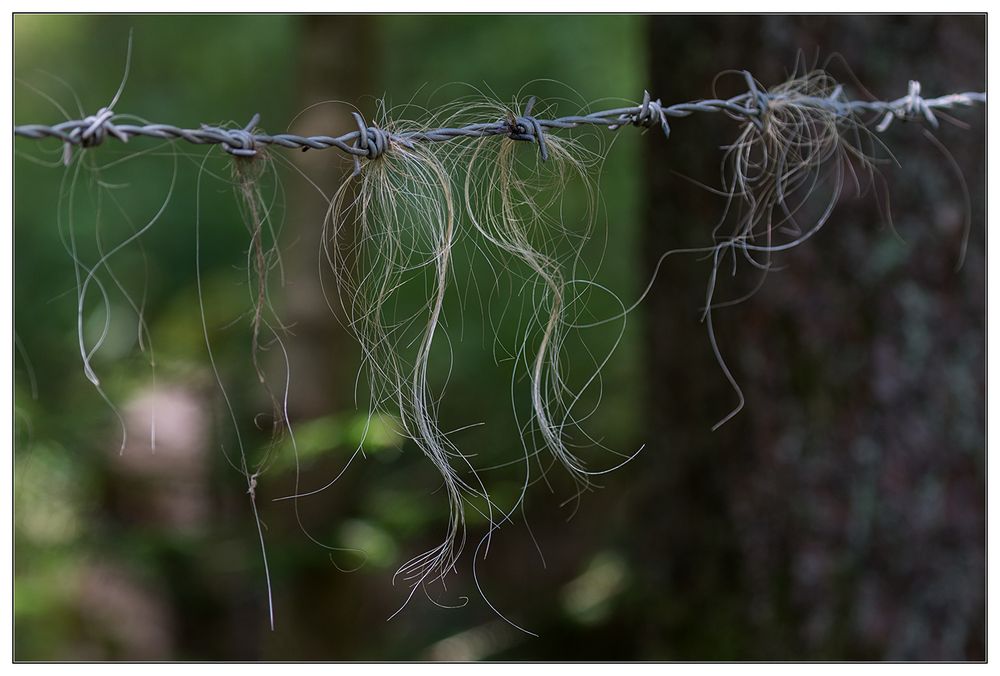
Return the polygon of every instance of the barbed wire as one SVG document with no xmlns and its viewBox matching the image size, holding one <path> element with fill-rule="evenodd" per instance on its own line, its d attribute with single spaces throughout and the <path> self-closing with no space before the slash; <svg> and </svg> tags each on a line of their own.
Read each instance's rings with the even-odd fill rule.
<svg viewBox="0 0 1000 676">
<path fill-rule="evenodd" d="M 229 155 L 252 158 L 262 146 L 272 145 L 305 151 L 335 148 L 354 158 L 355 172 L 360 171 L 360 158 L 376 159 L 396 144 L 412 149 L 416 143 L 449 141 L 454 139 L 499 136 L 537 144 L 542 161 L 549 158 L 544 134 L 549 130 L 568 129 L 586 125 L 603 126 L 613 131 L 625 126 L 660 128 L 667 138 L 670 134 L 669 118 L 683 118 L 697 112 L 721 112 L 763 128 L 768 106 L 793 98 L 788 94 L 774 94 L 761 90 L 749 72 L 743 71 L 749 91 L 728 99 L 705 99 L 666 106 L 645 91 L 641 105 L 549 119 L 539 119 L 531 114 L 537 98 L 531 97 L 520 114 L 511 114 L 505 119 L 462 126 L 392 132 L 367 124 L 359 112 L 352 113 L 358 129 L 338 136 L 321 135 L 303 136 L 289 133 L 269 134 L 254 130 L 261 119 L 256 113 L 244 128 L 226 128 L 203 124 L 197 129 L 187 129 L 168 124 L 132 124 L 115 122 L 135 116 L 117 115 L 108 107 L 103 107 L 95 114 L 80 120 L 70 120 L 52 125 L 32 124 L 14 126 L 14 136 L 36 139 L 57 138 L 65 143 L 67 164 L 73 146 L 88 148 L 100 145 L 110 136 L 124 142 L 139 136 L 171 140 L 182 140 L 194 144 L 219 144 Z M 849 117 L 859 113 L 872 113 L 879 122 L 874 128 L 882 133 L 896 120 L 924 120 L 936 128 L 939 124 L 934 111 L 986 102 L 986 92 L 957 93 L 933 98 L 922 98 L 920 82 L 912 80 L 906 96 L 889 101 L 847 100 L 840 84 L 826 97 L 794 95 L 795 103 L 828 110 L 839 117 Z"/>
</svg>

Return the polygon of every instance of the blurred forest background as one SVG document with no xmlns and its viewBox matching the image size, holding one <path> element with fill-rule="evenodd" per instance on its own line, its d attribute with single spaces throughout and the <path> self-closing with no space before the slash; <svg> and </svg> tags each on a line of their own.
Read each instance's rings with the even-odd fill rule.
<svg viewBox="0 0 1000 676">
<path fill-rule="evenodd" d="M 603 400 L 586 428 L 611 449 L 645 451 L 574 505 L 566 476 L 532 487 L 525 506 L 528 522 L 501 529 L 478 573 L 491 603 L 540 638 L 520 633 L 495 616 L 474 588 L 469 563 L 485 524 L 473 519 L 459 574 L 433 596 L 446 610 L 419 594 L 390 622 L 408 590 L 390 582 L 395 568 L 439 540 L 447 508 L 424 457 L 385 425 L 366 440 L 366 451 L 331 489 L 299 502 L 301 523 L 323 544 L 366 550 L 364 567 L 349 553 L 328 552 L 303 534 L 291 502 L 271 501 L 294 491 L 295 470 L 287 448 L 257 486 L 273 582 L 277 630 L 269 631 L 264 576 L 245 480 L 224 461 L 234 439 L 207 357 L 197 306 L 194 216 L 201 213 L 200 267 L 212 348 L 250 446 L 264 446 L 268 434 L 251 423 L 270 408 L 257 390 L 248 349 L 247 233 L 227 182 L 198 173 L 205 150 L 142 139 L 95 148 L 106 190 L 81 175 L 70 208 L 59 143 L 15 142 L 15 659 L 521 660 L 984 659 L 985 644 L 985 114 L 980 109 L 957 112 L 969 129 L 945 124 L 937 134 L 961 168 L 971 193 L 971 235 L 959 270 L 966 213 L 961 183 L 944 155 L 912 124 L 895 123 L 882 137 L 899 162 L 880 165 L 891 196 L 892 228 L 881 218 L 875 196 L 846 193 L 823 232 L 788 255 L 756 296 L 714 316 L 720 344 L 747 397 L 746 409 L 715 433 L 710 428 L 736 404 L 698 319 L 709 268 L 695 257 L 670 259 L 625 329 L 622 343 L 603 374 Z M 257 111 L 267 131 L 339 134 L 354 128 L 346 105 L 311 105 L 339 99 L 375 118 L 377 99 L 435 107 L 478 88 L 508 101 L 521 91 L 559 102 L 560 115 L 605 97 L 636 101 L 646 87 L 667 104 L 712 96 L 713 77 L 728 69 L 748 69 L 767 86 L 781 82 L 801 55 L 829 66 L 853 97 L 897 98 L 918 78 L 926 95 L 985 89 L 985 16 L 322 16 L 17 16 L 15 20 L 15 123 L 51 122 L 100 108 L 118 88 L 130 28 L 134 33 L 131 75 L 115 111 L 188 127 L 230 121 L 241 126 Z M 674 121 L 671 138 L 627 128 L 616 134 L 600 178 L 604 215 L 591 257 L 604 255 L 597 278 L 628 302 L 641 293 L 662 251 L 707 243 L 724 201 L 687 179 L 718 185 L 721 146 L 735 138 L 736 124 L 719 114 Z M 299 436 L 303 488 L 318 488 L 337 475 L 359 442 L 364 420 L 354 404 L 359 351 L 322 300 L 316 248 L 326 203 L 292 167 L 278 163 L 286 285 L 273 290 L 282 315 L 292 325 L 290 414 Z M 510 364 L 494 350 L 489 314 L 473 302 L 450 310 L 451 372 L 440 413 L 444 430 L 487 421 L 455 435 L 460 445 L 497 458 L 521 448 L 511 410 Z M 146 236 L 114 257 L 114 272 L 136 301 L 143 297 L 156 360 L 156 383 L 137 341 L 135 314 L 110 280 L 111 323 L 94 367 L 131 432 L 123 454 L 114 415 L 84 375 L 77 346 L 75 272 L 59 232 L 70 227 L 93 255 L 98 207 L 108 244 L 154 217 L 167 194 L 176 161 L 176 181 L 169 204 Z M 289 153 L 287 159 L 330 193 L 351 165 L 333 152 Z M 101 333 L 106 318 L 96 301 L 83 314 L 89 336 Z M 726 298 L 753 289 L 754 275 L 725 281 Z M 472 256 L 456 280 L 487 279 Z M 515 495 L 519 479 L 500 474 L 497 495 Z M 215 147 L 208 169 L 225 175 L 226 157 Z M 157 448 L 150 450 L 149 419 L 157 410 Z M 500 329 L 508 345 L 517 327 Z M 566 361 L 587 357 L 572 347 Z"/>
</svg>

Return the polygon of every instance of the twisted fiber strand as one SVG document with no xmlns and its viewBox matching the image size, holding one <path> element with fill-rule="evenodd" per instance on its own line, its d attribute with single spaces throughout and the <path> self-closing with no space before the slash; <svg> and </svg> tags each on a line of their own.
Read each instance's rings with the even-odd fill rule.
<svg viewBox="0 0 1000 676">
<path fill-rule="evenodd" d="M 167 124 L 117 124 L 117 114 L 106 107 L 82 120 L 71 120 L 52 125 L 31 124 L 14 126 L 14 135 L 33 139 L 58 138 L 66 144 L 68 162 L 71 146 L 94 147 L 111 136 L 123 142 L 137 136 L 186 141 L 195 144 L 220 144 L 231 156 L 255 156 L 259 147 L 270 145 L 304 150 L 336 148 L 354 158 L 356 172 L 360 170 L 360 158 L 376 159 L 395 143 L 412 149 L 414 143 L 447 141 L 459 138 L 501 136 L 538 144 L 542 160 L 548 159 L 545 130 L 576 128 L 583 125 L 605 126 L 613 131 L 627 125 L 661 129 L 668 138 L 671 130 L 667 119 L 686 117 L 697 112 L 720 112 L 762 126 L 764 114 L 770 104 L 789 99 L 787 95 L 766 93 L 759 90 L 749 73 L 743 72 L 750 91 L 728 99 L 708 99 L 665 106 L 646 92 L 640 105 L 552 119 L 538 119 L 530 114 L 536 99 L 531 97 L 521 114 L 492 122 L 475 123 L 465 126 L 394 132 L 367 125 L 360 114 L 352 113 L 359 129 L 336 137 L 327 135 L 303 136 L 288 133 L 270 134 L 253 131 L 260 119 L 257 113 L 242 130 L 203 125 L 198 129 L 187 129 Z M 918 81 L 910 81 L 907 95 L 891 101 L 850 101 L 845 98 L 840 85 L 827 97 L 796 96 L 797 103 L 829 110 L 839 116 L 848 117 L 858 113 L 882 114 L 876 130 L 882 132 L 896 119 L 911 120 L 923 118 L 935 128 L 939 125 L 933 111 L 987 102 L 985 92 L 956 93 L 935 98 L 922 98 Z"/>
</svg>

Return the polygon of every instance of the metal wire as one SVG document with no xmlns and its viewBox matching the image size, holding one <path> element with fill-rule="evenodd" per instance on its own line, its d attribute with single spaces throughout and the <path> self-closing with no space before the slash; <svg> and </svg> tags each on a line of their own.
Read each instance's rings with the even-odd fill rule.
<svg viewBox="0 0 1000 676">
<path fill-rule="evenodd" d="M 545 135 L 547 130 L 568 129 L 585 125 L 604 126 L 613 131 L 627 125 L 660 129 L 668 138 L 670 133 L 669 118 L 682 118 L 697 112 L 721 112 L 762 127 L 768 105 L 791 98 L 786 94 L 772 94 L 759 90 L 751 75 L 744 71 L 749 92 L 726 99 L 707 99 L 665 106 L 645 92 L 641 105 L 549 119 L 538 119 L 530 114 L 536 100 L 532 96 L 519 116 L 462 126 L 392 132 L 366 124 L 360 113 L 352 113 L 359 129 L 336 137 L 327 135 L 303 136 L 289 133 L 269 134 L 254 130 L 260 119 L 256 113 L 245 127 L 230 129 L 202 124 L 199 129 L 187 129 L 167 124 L 119 124 L 114 120 L 135 116 L 119 116 L 107 107 L 81 120 L 70 120 L 52 125 L 32 124 L 14 126 L 14 135 L 34 139 L 57 138 L 66 144 L 68 160 L 72 146 L 93 147 L 112 137 L 124 142 L 138 136 L 185 141 L 194 144 L 220 144 L 229 155 L 253 157 L 261 147 L 270 145 L 305 150 L 337 149 L 354 158 L 356 172 L 360 170 L 360 158 L 375 159 L 396 145 L 412 148 L 415 143 L 451 141 L 455 139 L 500 136 L 537 144 L 543 162 L 548 156 Z M 861 113 L 871 113 L 882 118 L 875 130 L 882 132 L 895 120 L 923 119 L 934 127 L 939 126 L 934 111 L 986 102 L 986 92 L 957 93 L 935 98 L 923 98 L 919 81 L 910 81 L 907 95 L 891 101 L 853 101 L 845 99 L 840 85 L 827 97 L 796 96 L 795 102 L 828 110 L 839 116 L 848 117 Z"/>
</svg>

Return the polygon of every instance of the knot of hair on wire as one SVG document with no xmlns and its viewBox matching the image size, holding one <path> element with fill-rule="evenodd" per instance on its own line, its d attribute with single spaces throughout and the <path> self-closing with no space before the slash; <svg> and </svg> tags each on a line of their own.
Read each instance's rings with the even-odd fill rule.
<svg viewBox="0 0 1000 676">
<path fill-rule="evenodd" d="M 922 116 L 932 127 L 936 128 L 940 125 L 930 106 L 921 95 L 921 85 L 919 81 L 911 80 L 908 84 L 908 94 L 895 102 L 891 106 L 884 116 L 882 120 L 876 128 L 877 132 L 883 132 L 890 126 L 893 120 L 898 119 L 909 121 L 918 119 Z"/>
<path fill-rule="evenodd" d="M 770 104 L 770 100 L 768 94 L 759 88 L 756 80 L 749 71 L 744 70 L 742 73 L 748 86 L 747 102 L 749 115 L 748 119 L 752 123 L 761 131 L 763 131 L 765 122 L 765 117 Z"/>
<path fill-rule="evenodd" d="M 508 137 L 514 140 L 537 143 L 542 161 L 547 161 L 549 156 L 544 131 L 538 119 L 531 115 L 531 111 L 538 98 L 532 95 L 520 115 L 509 117 L 507 121 Z"/>
<path fill-rule="evenodd" d="M 360 113 L 351 112 L 358 127 L 358 135 L 354 147 L 364 152 L 352 155 L 355 169 L 353 175 L 358 175 L 361 170 L 360 157 L 364 156 L 371 160 L 379 158 L 389 149 L 392 142 L 399 143 L 409 148 L 413 147 L 412 142 L 405 138 L 393 134 L 381 128 L 367 125 Z"/>
<path fill-rule="evenodd" d="M 222 143 L 223 148 L 228 154 L 239 157 L 254 157 L 257 153 L 257 145 L 253 133 L 253 129 L 258 123 L 260 119 L 260 113 L 255 113 L 247 124 L 243 129 L 228 130 L 224 131 L 228 139 Z"/>
</svg>

